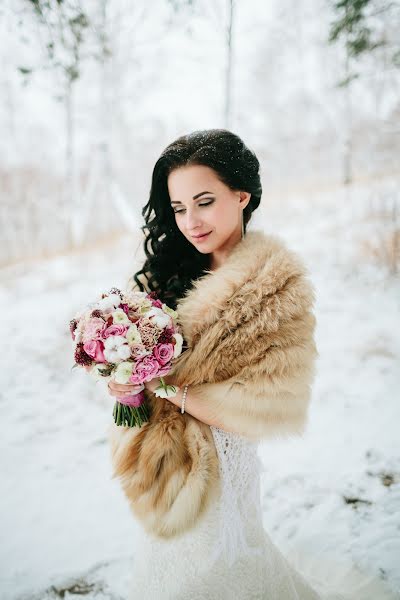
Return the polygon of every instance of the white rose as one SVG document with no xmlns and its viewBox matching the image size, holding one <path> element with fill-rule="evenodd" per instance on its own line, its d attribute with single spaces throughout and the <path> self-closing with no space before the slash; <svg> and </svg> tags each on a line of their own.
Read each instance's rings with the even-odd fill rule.
<svg viewBox="0 0 400 600">
<path fill-rule="evenodd" d="M 176 344 L 174 346 L 174 358 L 178 357 L 181 354 L 183 342 L 183 338 L 181 334 L 179 333 L 175 333 L 171 336 L 176 340 Z"/>
<path fill-rule="evenodd" d="M 119 364 L 116 369 L 114 377 L 116 382 L 121 384 L 125 384 L 129 382 L 129 379 L 132 373 L 133 365 L 133 363 L 131 362 L 124 361 Z"/>
<path fill-rule="evenodd" d="M 104 355 L 107 361 L 113 363 L 119 363 L 124 360 L 130 357 L 131 353 L 129 346 L 126 342 L 126 338 L 122 336 L 109 336 L 104 342 Z"/>
<path fill-rule="evenodd" d="M 136 325 L 132 324 L 125 334 L 126 335 L 126 339 L 129 345 L 138 344 L 142 344 L 142 341 L 140 333 Z"/>
<path fill-rule="evenodd" d="M 152 307 L 152 303 L 150 299 L 145 298 L 140 304 L 139 312 L 141 315 L 145 315 Z"/>
<path fill-rule="evenodd" d="M 121 309 L 120 308 L 112 312 L 112 317 L 115 324 L 127 324 L 131 322 L 125 312 Z"/>
<path fill-rule="evenodd" d="M 101 374 L 101 372 L 109 368 L 107 366 L 100 363 L 95 363 L 97 364 L 94 364 L 90 372 L 90 374 L 94 376 L 94 377 L 97 381 L 105 379 L 105 377 Z"/>
</svg>

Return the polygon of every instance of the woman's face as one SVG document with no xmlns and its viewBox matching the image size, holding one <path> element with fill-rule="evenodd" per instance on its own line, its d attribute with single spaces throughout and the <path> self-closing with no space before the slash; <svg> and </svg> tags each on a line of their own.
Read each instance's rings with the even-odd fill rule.
<svg viewBox="0 0 400 600">
<path fill-rule="evenodd" d="M 210 253 L 235 243 L 241 238 L 242 211 L 250 200 L 251 194 L 247 192 L 233 191 L 220 181 L 215 171 L 210 167 L 199 165 L 192 165 L 174 169 L 168 177 L 168 190 L 177 226 L 184 236 L 202 253 Z M 195 238 L 202 234 L 209 234 L 202 238 Z"/>
</svg>

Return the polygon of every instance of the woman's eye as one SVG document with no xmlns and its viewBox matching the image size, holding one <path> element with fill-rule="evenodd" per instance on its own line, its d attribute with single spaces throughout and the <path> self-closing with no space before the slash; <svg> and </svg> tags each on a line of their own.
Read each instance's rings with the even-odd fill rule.
<svg viewBox="0 0 400 600">
<path fill-rule="evenodd" d="M 206 203 L 199 203 L 198 207 L 199 206 L 207 206 L 213 203 L 214 201 L 214 199 L 212 199 L 212 200 Z M 176 214 L 183 212 L 184 212 L 185 209 L 181 210 L 177 210 L 173 212 Z"/>
</svg>

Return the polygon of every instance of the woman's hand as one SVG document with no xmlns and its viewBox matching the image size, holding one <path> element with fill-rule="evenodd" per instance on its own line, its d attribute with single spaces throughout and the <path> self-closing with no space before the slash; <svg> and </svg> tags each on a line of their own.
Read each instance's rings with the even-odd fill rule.
<svg viewBox="0 0 400 600">
<path fill-rule="evenodd" d="M 135 395 L 139 393 L 139 392 L 143 390 L 143 385 L 127 384 L 119 384 L 111 379 L 108 383 L 108 390 L 111 396 L 118 397 L 126 395 Z M 83 366 L 88 373 L 92 368 L 92 366 Z"/>
<path fill-rule="evenodd" d="M 158 376 L 149 381 L 144 383 L 145 388 L 153 392 L 161 385 L 160 377 Z M 165 384 L 168 385 L 172 384 L 171 377 L 169 375 L 163 376 L 162 377 Z"/>
<path fill-rule="evenodd" d="M 126 395 L 135 395 L 140 393 L 143 389 L 143 385 L 129 384 L 119 384 L 112 380 L 108 381 L 108 390 L 111 395 L 117 397 L 117 398 Z"/>
<path fill-rule="evenodd" d="M 127 395 L 135 395 L 142 391 L 144 387 L 152 392 L 154 392 L 156 388 L 160 386 L 160 377 L 156 377 L 151 380 L 143 383 L 142 385 L 128 384 L 119 384 L 112 380 L 108 381 L 108 390 L 111 396 L 117 397 Z M 164 381 L 167 385 L 172 383 L 169 379 L 169 375 L 163 377 Z M 92 366 L 83 366 L 88 373 L 91 370 Z"/>
<path fill-rule="evenodd" d="M 145 388 L 152 392 L 160 385 L 160 379 L 161 378 L 157 377 L 150 380 L 151 381 L 144 382 L 144 384 Z"/>
</svg>

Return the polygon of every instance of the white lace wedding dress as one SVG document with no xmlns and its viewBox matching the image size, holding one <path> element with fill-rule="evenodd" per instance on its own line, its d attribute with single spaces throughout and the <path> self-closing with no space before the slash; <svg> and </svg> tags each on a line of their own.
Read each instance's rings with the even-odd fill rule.
<svg viewBox="0 0 400 600">
<path fill-rule="evenodd" d="M 260 482 L 261 462 L 257 453 L 257 443 L 215 427 L 211 427 L 219 459 L 222 490 L 219 498 L 207 511 L 192 530 L 171 540 L 161 540 L 150 535 L 138 524 L 128 600 L 349 600 L 373 600 L 395 598 L 390 594 L 386 595 L 377 582 L 368 587 L 362 587 L 359 580 L 348 578 L 349 594 L 342 594 L 314 588 L 284 556 L 270 538 L 263 527 L 260 496 Z"/>
</svg>

